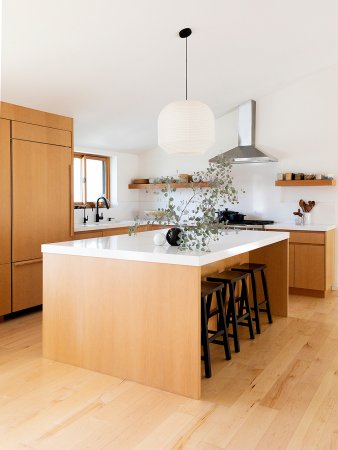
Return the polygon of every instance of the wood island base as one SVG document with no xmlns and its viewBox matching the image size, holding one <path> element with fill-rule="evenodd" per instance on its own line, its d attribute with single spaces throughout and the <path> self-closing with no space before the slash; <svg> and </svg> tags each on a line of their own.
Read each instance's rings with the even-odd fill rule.
<svg viewBox="0 0 338 450">
<path fill-rule="evenodd" d="M 192 266 L 59 254 L 45 253 L 43 260 L 43 283 L 44 297 L 43 320 L 43 355 L 47 358 L 119 377 L 196 399 L 201 397 L 201 374 L 200 283 L 202 278 L 216 271 L 220 272 L 231 265 L 246 262 L 262 262 L 267 264 L 267 277 L 272 311 L 274 315 L 287 316 L 288 310 L 288 239 L 264 247 L 203 266 Z"/>
</svg>

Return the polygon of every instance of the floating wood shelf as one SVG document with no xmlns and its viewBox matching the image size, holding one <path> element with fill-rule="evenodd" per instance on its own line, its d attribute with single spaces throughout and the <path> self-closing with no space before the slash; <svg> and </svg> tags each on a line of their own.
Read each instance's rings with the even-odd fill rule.
<svg viewBox="0 0 338 450">
<path fill-rule="evenodd" d="M 275 181 L 275 186 L 335 186 L 336 184 L 336 180 L 330 179 L 326 180 L 281 180 Z"/>
<path fill-rule="evenodd" d="M 209 187 L 209 183 L 208 182 L 204 182 L 196 183 L 191 182 L 189 183 L 174 183 L 170 184 L 171 189 L 172 188 L 180 188 L 178 189 L 185 188 L 200 187 L 204 188 Z M 167 184 L 163 183 L 164 184 L 156 184 L 149 183 L 145 184 L 129 184 L 128 187 L 130 189 L 162 189 L 166 188 Z"/>
</svg>

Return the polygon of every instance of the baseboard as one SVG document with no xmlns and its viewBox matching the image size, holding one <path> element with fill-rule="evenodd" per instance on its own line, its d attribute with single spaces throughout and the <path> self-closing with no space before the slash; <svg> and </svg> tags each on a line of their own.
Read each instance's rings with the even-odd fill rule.
<svg viewBox="0 0 338 450">
<path fill-rule="evenodd" d="M 297 295 L 313 297 L 321 298 L 325 298 L 327 294 L 330 291 L 314 290 L 308 289 L 294 288 L 290 287 L 289 290 L 289 294 L 292 295 Z"/>
</svg>

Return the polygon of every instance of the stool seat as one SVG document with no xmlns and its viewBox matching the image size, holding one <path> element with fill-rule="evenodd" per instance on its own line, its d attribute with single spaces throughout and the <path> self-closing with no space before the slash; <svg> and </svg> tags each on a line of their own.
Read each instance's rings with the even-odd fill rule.
<svg viewBox="0 0 338 450">
<path fill-rule="evenodd" d="M 215 273 L 209 276 L 208 275 L 208 280 L 212 281 L 229 282 L 238 281 L 244 278 L 245 278 L 245 274 L 240 274 L 230 270 L 228 271 L 224 271 L 220 273 Z"/>
<path fill-rule="evenodd" d="M 243 264 L 235 266 L 232 267 L 231 270 L 236 271 L 251 273 L 254 273 L 266 268 L 266 264 L 252 263 L 243 263 Z"/>
<path fill-rule="evenodd" d="M 202 281 L 201 284 L 201 296 L 204 297 L 205 297 L 213 293 L 224 288 L 224 284 L 220 282 L 214 282 L 206 281 Z"/>
</svg>

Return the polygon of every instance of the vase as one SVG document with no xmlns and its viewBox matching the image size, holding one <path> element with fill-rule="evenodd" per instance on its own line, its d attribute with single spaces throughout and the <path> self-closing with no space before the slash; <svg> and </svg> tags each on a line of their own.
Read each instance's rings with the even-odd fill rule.
<svg viewBox="0 0 338 450">
<path fill-rule="evenodd" d="M 310 225 L 311 223 L 311 213 L 307 212 L 304 212 L 303 215 L 303 225 Z"/>
<path fill-rule="evenodd" d="M 180 228 L 176 227 L 169 229 L 166 235 L 166 239 L 168 243 L 172 246 L 179 246 L 180 233 L 183 231 Z"/>
</svg>

